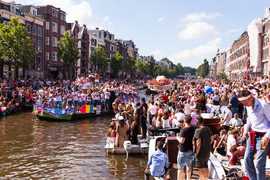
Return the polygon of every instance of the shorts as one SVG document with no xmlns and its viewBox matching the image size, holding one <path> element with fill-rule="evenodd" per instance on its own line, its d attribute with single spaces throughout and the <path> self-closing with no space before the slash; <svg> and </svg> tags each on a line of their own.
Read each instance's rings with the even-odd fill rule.
<svg viewBox="0 0 270 180">
<path fill-rule="evenodd" d="M 193 152 L 192 151 L 182 152 L 179 151 L 177 159 L 178 169 L 184 169 L 185 165 L 186 166 L 190 167 L 191 165 L 192 160 L 193 156 Z"/>
<path fill-rule="evenodd" d="M 209 157 L 208 159 L 198 159 L 197 162 L 197 168 L 200 168 L 198 169 L 203 168 L 208 168 L 208 161 Z"/>
<path fill-rule="evenodd" d="M 79 100 L 77 105 L 79 106 L 83 105 L 82 104 L 81 100 L 79 103 Z"/>
</svg>

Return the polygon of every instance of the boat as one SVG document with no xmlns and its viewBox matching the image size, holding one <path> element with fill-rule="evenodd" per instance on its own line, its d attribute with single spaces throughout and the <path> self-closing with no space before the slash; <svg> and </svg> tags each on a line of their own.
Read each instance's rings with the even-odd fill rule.
<svg viewBox="0 0 270 180">
<path fill-rule="evenodd" d="M 148 140 L 140 137 L 142 136 L 140 135 L 138 135 L 138 140 L 139 144 L 131 144 L 131 141 L 127 140 L 128 141 L 124 141 L 124 147 L 115 147 L 114 141 L 112 141 L 108 138 L 106 142 L 105 148 L 105 152 L 108 154 L 128 154 L 126 155 L 133 154 L 148 154 L 149 145 L 148 144 Z"/>
<path fill-rule="evenodd" d="M 242 159 L 240 160 L 240 164 L 232 165 L 228 165 L 228 160 L 229 160 L 227 156 L 223 156 L 217 152 L 213 152 L 215 153 L 213 154 L 220 163 L 225 171 L 227 175 L 226 176 L 226 177 L 230 177 L 239 178 L 244 176 L 246 171 L 245 168 L 244 159 Z M 270 159 L 268 158 L 267 157 L 266 164 L 266 174 L 267 178 L 270 178 Z M 255 160 L 254 161 L 255 163 Z"/>
<path fill-rule="evenodd" d="M 110 111 L 100 111 L 85 113 L 74 113 L 73 110 L 64 109 L 49 107 L 38 105 L 34 104 L 36 105 L 33 105 L 33 112 L 40 120 L 55 121 L 74 121 L 79 120 L 96 117 L 105 116 L 111 115 L 113 113 Z"/>
<path fill-rule="evenodd" d="M 214 116 L 216 117 L 213 117 L 213 113 L 201 113 L 202 118 L 203 116 L 204 121 L 204 125 L 210 128 L 211 129 L 213 134 L 219 134 L 219 131 L 218 130 L 220 126 L 220 117 Z"/>
<path fill-rule="evenodd" d="M 152 153 L 156 150 L 156 146 L 158 141 L 162 141 L 164 144 L 163 152 L 166 152 L 168 155 L 170 165 L 171 163 L 172 165 L 170 171 L 169 169 L 170 175 L 170 176 L 172 179 L 176 179 L 177 175 L 177 162 L 178 148 L 178 144 L 179 144 L 177 139 L 176 136 L 170 136 L 172 137 L 164 136 L 152 136 L 149 142 L 149 146 L 148 159 L 151 157 Z M 215 156 L 211 153 L 210 156 L 208 163 L 209 174 L 209 178 L 212 179 L 221 179 L 227 176 L 221 164 Z"/>
</svg>

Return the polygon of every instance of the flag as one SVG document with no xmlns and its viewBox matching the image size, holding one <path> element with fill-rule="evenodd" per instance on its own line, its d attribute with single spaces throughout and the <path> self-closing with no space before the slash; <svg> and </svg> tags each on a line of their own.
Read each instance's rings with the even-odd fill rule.
<svg viewBox="0 0 270 180">
<path fill-rule="evenodd" d="M 215 78 L 208 84 L 209 87 L 212 83 L 216 78 Z"/>
<path fill-rule="evenodd" d="M 237 51 L 236 53 L 235 51 L 235 55 L 238 57 Z"/>
<path fill-rule="evenodd" d="M 260 36 L 262 37 L 264 37 L 268 34 L 264 33 L 261 33 Z"/>
</svg>

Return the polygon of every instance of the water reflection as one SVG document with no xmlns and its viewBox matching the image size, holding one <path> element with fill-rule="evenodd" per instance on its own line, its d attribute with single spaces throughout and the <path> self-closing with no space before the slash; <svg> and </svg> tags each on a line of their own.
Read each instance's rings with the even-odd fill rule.
<svg viewBox="0 0 270 180">
<path fill-rule="evenodd" d="M 124 177 L 139 177 L 143 177 L 144 171 L 146 166 L 147 156 L 145 155 L 137 155 L 129 156 L 127 160 L 125 159 L 125 155 L 110 155 L 106 156 L 106 158 L 108 160 L 107 164 L 109 168 L 110 167 L 108 171 L 113 177 L 120 179 Z"/>
<path fill-rule="evenodd" d="M 35 116 L 30 113 L 25 113 L 18 115 L 12 115 L 0 120 L 0 177 L 4 179 L 124 179 L 128 178 L 135 179 L 143 179 L 143 172 L 146 166 L 147 156 L 140 155 L 136 156 L 129 156 L 128 161 L 125 160 L 126 156 L 106 155 L 104 149 L 108 127 L 111 121 L 111 117 L 94 118 L 86 120 L 74 122 L 50 122 L 38 120 Z"/>
</svg>

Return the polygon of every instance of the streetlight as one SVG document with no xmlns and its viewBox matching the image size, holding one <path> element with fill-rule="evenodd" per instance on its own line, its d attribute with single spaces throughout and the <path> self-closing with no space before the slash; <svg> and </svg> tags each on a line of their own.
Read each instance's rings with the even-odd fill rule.
<svg viewBox="0 0 270 180">
<path fill-rule="evenodd" d="M 254 66 L 252 64 L 249 68 L 250 70 L 249 75 L 250 73 L 250 80 L 251 78 L 251 73 L 253 72 Z"/>
</svg>

